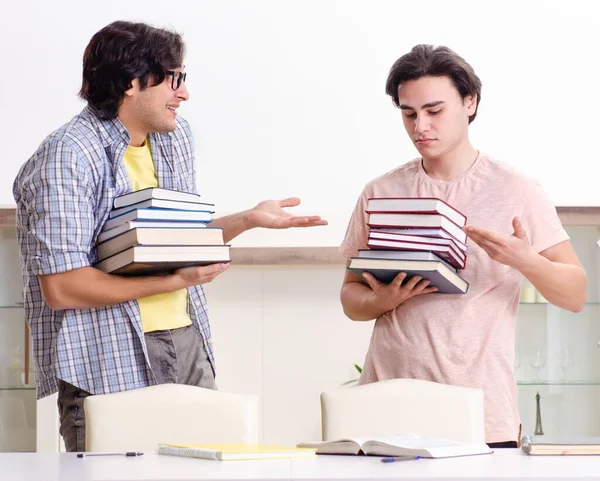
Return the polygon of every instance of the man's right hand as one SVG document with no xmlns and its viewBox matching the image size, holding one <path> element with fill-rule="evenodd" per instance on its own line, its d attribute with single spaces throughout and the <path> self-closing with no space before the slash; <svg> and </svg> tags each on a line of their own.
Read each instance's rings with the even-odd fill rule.
<svg viewBox="0 0 600 481">
<path fill-rule="evenodd" d="M 371 289 L 373 298 L 372 303 L 387 312 L 394 309 L 402 303 L 411 298 L 420 295 L 435 292 L 439 289 L 435 287 L 429 287 L 430 281 L 424 280 L 419 276 L 414 276 L 404 283 L 407 274 L 402 272 L 397 275 L 392 282 L 386 284 L 379 281 L 370 273 L 364 272 L 363 277 Z"/>
<path fill-rule="evenodd" d="M 178 277 L 182 280 L 186 287 L 194 285 L 209 283 L 228 268 L 230 264 L 228 263 L 220 263 L 218 264 L 213 264 L 206 266 L 195 266 L 182 268 L 174 271 L 173 275 Z"/>
<path fill-rule="evenodd" d="M 152 295 L 171 292 L 191 286 L 210 282 L 218 275 L 226 270 L 230 264 L 219 263 L 201 267 L 197 266 L 182 268 L 172 274 L 151 276 L 129 277 L 108 274 L 90 266 L 80 268 L 65 272 L 38 276 L 43 296 L 46 303 L 51 310 L 82 309 L 104 307 Z M 93 290 L 88 286 L 94 286 Z"/>
</svg>

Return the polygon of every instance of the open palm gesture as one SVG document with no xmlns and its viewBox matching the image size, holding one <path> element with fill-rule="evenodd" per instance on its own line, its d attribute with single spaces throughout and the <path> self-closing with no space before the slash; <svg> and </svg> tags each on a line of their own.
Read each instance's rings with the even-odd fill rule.
<svg viewBox="0 0 600 481">
<path fill-rule="evenodd" d="M 285 229 L 295 227 L 311 227 L 325 225 L 329 224 L 319 216 L 295 216 L 282 209 L 285 207 L 292 207 L 300 205 L 300 199 L 295 197 L 282 200 L 268 200 L 261 202 L 249 211 L 249 222 L 254 227 L 258 227 L 280 229 Z"/>
</svg>

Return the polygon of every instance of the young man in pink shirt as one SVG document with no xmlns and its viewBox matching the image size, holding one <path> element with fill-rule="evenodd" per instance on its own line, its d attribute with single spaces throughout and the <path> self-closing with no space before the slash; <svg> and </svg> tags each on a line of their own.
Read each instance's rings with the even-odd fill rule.
<svg viewBox="0 0 600 481">
<path fill-rule="evenodd" d="M 389 284 L 382 284 L 371 275 L 365 274 L 366 281 L 347 270 L 341 291 L 341 300 L 346 316 L 355 321 L 376 320 L 360 383 L 364 384 L 392 378 L 415 378 L 455 385 L 482 388 L 485 394 L 486 442 L 495 447 L 516 447 L 520 439 L 521 429 L 513 367 L 515 324 L 522 278 L 526 277 L 550 303 L 577 313 L 585 303 L 586 275 L 550 200 L 539 184 L 474 148 L 469 141 L 468 126 L 475 119 L 481 95 L 481 82 L 469 64 L 448 48 L 418 45 L 394 63 L 387 79 L 386 92 L 401 111 L 405 129 L 419 152 L 419 157 L 369 182 L 358 200 L 340 250 L 346 258 L 357 255 L 358 249 L 367 248 L 368 228 L 367 199 L 371 197 L 440 197 L 467 216 L 468 260 L 466 268 L 458 273 L 471 284 L 467 295 L 437 294 L 427 281 L 401 273 Z"/>
</svg>

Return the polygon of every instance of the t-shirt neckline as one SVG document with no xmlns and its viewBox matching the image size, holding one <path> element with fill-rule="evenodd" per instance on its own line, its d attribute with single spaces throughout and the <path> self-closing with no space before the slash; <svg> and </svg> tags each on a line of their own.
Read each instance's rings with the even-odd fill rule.
<svg viewBox="0 0 600 481">
<path fill-rule="evenodd" d="M 423 165 L 423 158 L 421 157 L 417 159 L 418 163 L 418 173 L 421 178 L 427 182 L 432 184 L 443 185 L 450 185 L 458 182 L 462 180 L 467 176 L 472 174 L 479 166 L 481 164 L 481 160 L 484 155 L 481 151 L 477 150 L 478 153 L 476 158 L 472 165 L 464 172 L 458 176 L 454 178 L 449 180 L 435 179 L 429 176 L 425 171 Z"/>
</svg>

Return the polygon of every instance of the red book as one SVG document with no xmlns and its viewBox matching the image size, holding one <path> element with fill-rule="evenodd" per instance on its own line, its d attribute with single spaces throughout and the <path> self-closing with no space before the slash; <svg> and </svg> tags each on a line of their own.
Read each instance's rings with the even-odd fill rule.
<svg viewBox="0 0 600 481">
<path fill-rule="evenodd" d="M 393 213 L 370 213 L 368 223 L 369 227 L 378 228 L 382 227 L 389 228 L 440 228 L 447 232 L 452 237 L 465 245 L 467 237 L 465 232 L 459 226 L 440 214 L 415 214 Z"/>
<path fill-rule="evenodd" d="M 452 266 L 458 269 L 464 269 L 466 265 L 466 255 L 462 254 L 462 257 L 455 249 L 449 245 L 430 244 L 411 242 L 403 242 L 375 239 L 369 237 L 368 242 L 368 248 L 373 249 L 400 250 L 403 251 L 422 251 L 434 253 Z"/>
<path fill-rule="evenodd" d="M 441 228 L 400 228 L 379 227 L 370 229 L 370 232 L 375 233 L 400 234 L 398 235 L 417 236 L 429 239 L 452 239 L 458 246 L 462 250 L 466 252 L 467 250 L 467 245 L 458 241 L 451 235 Z"/>
<path fill-rule="evenodd" d="M 396 213 L 419 214 L 440 214 L 450 220 L 459 227 L 463 227 L 466 223 L 467 217 L 462 213 L 441 199 L 437 198 L 419 197 L 399 197 L 395 198 L 369 198 L 366 211 L 368 213 Z"/>
<path fill-rule="evenodd" d="M 389 232 L 382 229 L 371 229 L 369 235 L 371 238 L 383 240 L 396 241 L 412 242 L 443 245 L 450 245 L 456 250 L 458 255 L 462 256 L 466 256 L 467 246 L 464 244 L 451 237 L 447 238 L 433 237 L 414 235 L 397 232 Z"/>
</svg>

